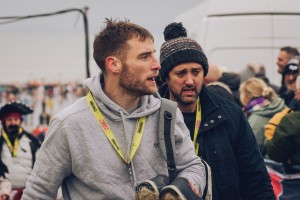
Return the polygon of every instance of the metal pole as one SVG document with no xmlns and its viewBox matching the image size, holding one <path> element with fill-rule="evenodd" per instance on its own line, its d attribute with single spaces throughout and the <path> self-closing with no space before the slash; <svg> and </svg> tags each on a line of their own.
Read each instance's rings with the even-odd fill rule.
<svg viewBox="0 0 300 200">
<path fill-rule="evenodd" d="M 12 16 L 0 17 L 0 20 L 8 20 L 4 22 L 0 22 L 0 25 L 7 24 L 15 22 L 26 19 L 40 17 L 45 17 L 59 14 L 63 14 L 69 12 L 77 11 L 81 13 L 83 16 L 84 27 L 85 37 L 85 47 L 86 69 L 86 77 L 88 78 L 90 77 L 89 62 L 89 42 L 88 27 L 87 10 L 90 9 L 86 6 L 82 9 L 76 9 L 78 8 L 73 9 L 69 9 L 58 11 L 57 12 L 40 14 L 24 16 Z"/>
<path fill-rule="evenodd" d="M 85 38 L 85 42 L 86 58 L 86 77 L 88 78 L 90 77 L 89 62 L 89 39 L 88 28 L 87 11 L 89 8 L 85 6 L 83 9 L 83 13 L 82 11 L 84 23 Z"/>
</svg>

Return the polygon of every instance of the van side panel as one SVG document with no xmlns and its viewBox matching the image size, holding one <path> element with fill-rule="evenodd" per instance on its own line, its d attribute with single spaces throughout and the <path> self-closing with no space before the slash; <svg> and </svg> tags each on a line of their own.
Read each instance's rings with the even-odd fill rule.
<svg viewBox="0 0 300 200">
<path fill-rule="evenodd" d="M 245 68 L 247 64 L 252 62 L 265 64 L 267 75 L 270 79 L 273 79 L 272 68 L 274 62 L 273 58 L 272 37 L 272 15 L 237 15 L 235 16 L 222 16 L 208 17 L 207 20 L 204 48 L 210 62 L 225 67 L 230 71 L 239 73 Z"/>
</svg>

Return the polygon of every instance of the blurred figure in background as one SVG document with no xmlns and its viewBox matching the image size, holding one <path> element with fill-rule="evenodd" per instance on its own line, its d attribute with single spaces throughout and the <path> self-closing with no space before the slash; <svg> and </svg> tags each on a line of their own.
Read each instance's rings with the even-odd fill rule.
<svg viewBox="0 0 300 200">
<path fill-rule="evenodd" d="M 284 68 L 289 62 L 292 58 L 297 57 L 299 56 L 299 52 L 296 48 L 288 46 L 281 48 L 279 53 L 277 59 L 276 63 L 278 67 L 278 73 L 282 74 Z M 282 93 L 283 94 L 286 92 L 287 88 L 285 85 L 284 80 L 282 77 L 281 86 L 278 92 L 279 96 L 282 97 Z"/>
<path fill-rule="evenodd" d="M 298 75 L 296 85 L 296 97 L 297 102 L 295 105 L 293 112 L 289 113 L 284 117 L 282 119 L 278 125 L 276 129 L 272 139 L 267 142 L 266 147 L 266 152 L 270 159 L 280 162 L 287 163 L 291 165 L 300 165 L 300 77 Z"/>
<path fill-rule="evenodd" d="M 300 99 L 300 73 L 297 77 L 295 84 L 296 88 L 295 86 L 294 94 L 295 94 L 293 99 L 290 102 L 289 107 L 294 110 L 294 109 L 298 107 L 298 102 Z"/>
<path fill-rule="evenodd" d="M 22 123 L 22 115 L 26 115 L 32 113 L 33 111 L 31 108 L 19 102 L 12 101 L 4 105 L 0 110 L 0 118 L 2 125 L 0 141 L 0 176 L 7 179 L 11 183 L 13 192 L 16 192 L 11 195 L 20 195 L 25 187 L 26 182 L 32 170 L 40 144 L 37 139 L 23 129 L 21 125 Z"/>
<path fill-rule="evenodd" d="M 40 115 L 39 116 L 39 123 L 36 127 L 32 132 L 33 135 L 42 143 L 44 140 L 46 133 L 48 130 L 48 126 L 50 122 L 51 118 L 51 115 L 47 113 L 46 108 L 46 98 L 47 97 L 43 96 L 41 104 L 42 104 L 42 110 Z"/>
<path fill-rule="evenodd" d="M 240 101 L 239 88 L 241 82 L 239 74 L 227 72 L 223 72 L 219 67 L 214 64 L 209 64 L 208 72 L 206 77 L 204 77 L 204 82 L 203 80 L 204 85 L 208 85 L 209 83 L 216 82 L 221 82 L 225 84 L 229 87 L 234 98 L 235 102 L 238 106 L 242 107 L 242 105 Z"/>
<path fill-rule="evenodd" d="M 241 101 L 244 106 L 244 111 L 246 115 L 254 133 L 258 144 L 262 152 L 265 141 L 264 134 L 264 127 L 273 116 L 275 114 L 285 108 L 285 105 L 283 100 L 277 96 L 275 92 L 272 88 L 268 87 L 264 81 L 258 78 L 253 77 L 242 83 L 240 87 L 240 97 Z"/>
<path fill-rule="evenodd" d="M 298 200 L 300 199 L 300 191 L 299 193 L 300 181 L 299 175 L 300 173 L 300 77 L 298 76 L 296 83 L 296 103 L 294 109 L 281 118 L 272 135 L 268 135 L 272 137 L 267 138 L 268 140 L 265 146 L 267 157 L 273 160 L 266 160 L 275 194 L 279 199 Z"/>
<path fill-rule="evenodd" d="M 206 85 L 208 91 L 211 92 L 212 92 L 233 103 L 237 104 L 231 91 L 229 87 L 225 84 L 221 82 L 213 82 Z"/>
<path fill-rule="evenodd" d="M 279 91 L 279 87 L 271 83 L 270 82 L 268 78 L 267 76 L 266 78 L 266 73 L 265 66 L 259 63 L 253 62 L 249 63 L 248 63 L 245 69 L 240 72 L 241 82 L 245 82 L 247 80 L 252 77 L 256 77 L 262 79 L 269 87 L 273 88 L 276 93 Z"/>
<path fill-rule="evenodd" d="M 299 52 L 296 48 L 288 46 L 281 48 L 279 53 L 277 59 L 276 63 L 278 67 L 278 73 L 282 74 L 284 68 L 293 57 L 295 57 L 299 56 Z"/>
<path fill-rule="evenodd" d="M 286 105 L 290 107 L 290 102 L 294 99 L 296 87 L 296 80 L 299 73 L 299 58 L 294 58 L 289 61 L 289 62 L 284 68 L 282 72 L 282 76 L 284 83 L 284 84 L 286 87 L 286 88 L 285 92 L 281 94 L 281 98 L 284 100 Z"/>
</svg>

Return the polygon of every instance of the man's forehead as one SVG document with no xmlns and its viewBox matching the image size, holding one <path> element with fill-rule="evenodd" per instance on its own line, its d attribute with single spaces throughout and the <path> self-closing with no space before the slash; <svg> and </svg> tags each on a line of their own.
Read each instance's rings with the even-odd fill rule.
<svg viewBox="0 0 300 200">
<path fill-rule="evenodd" d="M 130 52 L 140 53 L 145 52 L 155 52 L 154 44 L 151 38 L 145 38 L 145 40 L 140 40 L 139 38 L 135 37 L 126 41 L 128 49 L 127 53 Z"/>
<path fill-rule="evenodd" d="M 189 63 L 183 63 L 178 65 L 173 68 L 174 70 L 178 71 L 186 69 L 203 69 L 202 65 L 198 63 L 191 62 Z"/>
<path fill-rule="evenodd" d="M 22 117 L 20 113 L 15 112 L 13 113 L 8 113 L 2 116 L 1 120 L 3 121 L 14 120 L 18 119 L 21 120 L 21 116 Z"/>
<path fill-rule="evenodd" d="M 15 115 L 7 115 L 6 120 L 9 119 L 20 119 L 20 117 Z"/>
<path fill-rule="evenodd" d="M 281 51 L 279 55 L 280 58 L 285 59 L 291 59 L 292 58 L 292 54 L 291 56 L 287 51 Z"/>
</svg>

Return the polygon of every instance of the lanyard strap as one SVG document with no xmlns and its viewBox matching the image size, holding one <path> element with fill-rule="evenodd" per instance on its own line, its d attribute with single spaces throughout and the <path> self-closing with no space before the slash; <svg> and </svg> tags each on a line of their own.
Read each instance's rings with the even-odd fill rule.
<svg viewBox="0 0 300 200">
<path fill-rule="evenodd" d="M 100 110 L 96 104 L 91 92 L 90 91 L 86 97 L 87 102 L 91 110 L 103 131 L 110 142 L 119 155 L 126 163 L 130 163 L 138 148 L 141 142 L 142 137 L 144 132 L 144 129 L 146 121 L 146 117 L 142 117 L 138 119 L 138 123 L 135 132 L 133 141 L 130 152 L 130 160 L 126 160 L 116 139 L 108 124 Z"/>
<path fill-rule="evenodd" d="M 14 143 L 15 144 L 12 144 L 5 131 L 2 128 L 2 135 L 9 149 L 12 154 L 12 157 L 17 157 L 18 152 L 17 149 L 18 151 L 19 141 L 18 136 L 15 138 Z M 22 131 L 22 128 L 19 128 L 19 135 Z"/>
<path fill-rule="evenodd" d="M 196 118 L 194 132 L 194 136 L 193 141 L 195 148 L 196 155 L 198 155 L 199 149 L 199 143 L 197 142 L 197 138 L 199 131 L 201 120 L 201 110 L 200 99 L 198 96 L 197 103 L 196 114 Z"/>
</svg>

